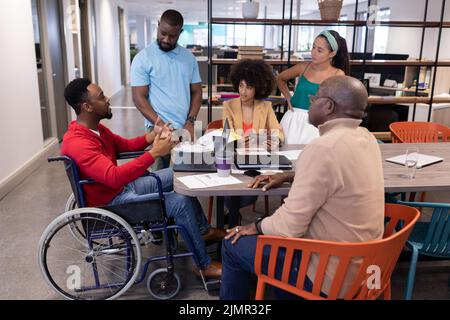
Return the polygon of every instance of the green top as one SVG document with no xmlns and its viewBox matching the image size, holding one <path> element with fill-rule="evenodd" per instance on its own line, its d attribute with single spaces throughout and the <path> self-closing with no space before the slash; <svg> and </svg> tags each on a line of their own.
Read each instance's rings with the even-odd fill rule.
<svg viewBox="0 0 450 320">
<path fill-rule="evenodd" d="M 309 110 L 310 106 L 309 95 L 316 95 L 319 88 L 320 84 L 311 82 L 302 74 L 299 80 L 295 90 L 294 94 L 291 99 L 291 103 L 294 108 L 298 108 L 306 110 Z"/>
</svg>

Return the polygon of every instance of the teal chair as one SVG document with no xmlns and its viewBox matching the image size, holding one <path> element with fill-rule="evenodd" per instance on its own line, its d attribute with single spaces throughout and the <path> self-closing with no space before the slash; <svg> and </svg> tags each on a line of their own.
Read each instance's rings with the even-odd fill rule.
<svg viewBox="0 0 450 320">
<path fill-rule="evenodd" d="M 412 253 L 405 294 L 405 299 L 409 301 L 412 297 L 417 263 L 419 254 L 427 256 L 446 259 L 450 259 L 450 204 L 444 203 L 410 202 L 396 201 L 396 203 L 414 207 L 429 208 L 433 209 L 431 220 L 428 222 L 417 222 L 415 225 L 407 242 L 407 246 L 412 250 Z"/>
</svg>

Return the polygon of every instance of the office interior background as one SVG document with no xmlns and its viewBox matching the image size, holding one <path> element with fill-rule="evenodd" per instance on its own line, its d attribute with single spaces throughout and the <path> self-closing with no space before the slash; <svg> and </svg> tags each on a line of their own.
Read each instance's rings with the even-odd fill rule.
<svg viewBox="0 0 450 320">
<path fill-rule="evenodd" d="M 208 43 L 208 29 L 207 0 L 2 0 L 0 4 L 0 42 L 2 46 L 0 53 L 0 117 L 2 121 L 0 128 L 0 208 L 4 214 L 10 208 L 1 205 L 1 201 L 46 162 L 47 156 L 58 153 L 61 140 L 69 122 L 76 116 L 66 105 L 63 95 L 64 86 L 75 77 L 88 77 L 100 85 L 107 96 L 125 95 L 130 81 L 130 66 L 133 56 L 156 39 L 156 29 L 160 15 L 167 9 L 173 8 L 181 12 L 186 20 L 179 44 L 192 50 L 199 63 L 205 92 L 208 84 L 208 46 L 212 46 L 213 59 L 235 58 L 237 46 L 253 45 L 265 47 L 265 58 L 288 59 L 289 28 L 278 25 L 219 23 L 212 25 L 212 43 Z M 290 59 L 307 59 L 315 36 L 324 29 L 336 29 L 346 40 L 354 59 L 373 59 L 377 53 L 382 59 L 401 60 L 419 58 L 447 63 L 446 67 L 424 69 L 428 83 L 420 90 L 423 95 L 430 95 L 432 74 L 436 71 L 435 96 L 450 98 L 450 4 L 447 0 L 443 14 L 444 28 L 374 26 L 366 33 L 366 28 L 343 24 L 328 27 L 321 25 L 291 26 Z M 380 0 L 369 3 L 376 6 L 377 21 L 424 21 L 425 7 L 427 1 L 426 21 L 440 21 L 444 0 Z M 242 0 L 212 0 L 212 17 L 231 18 L 242 18 Z M 356 0 L 345 0 L 340 15 L 341 21 L 366 20 L 371 13 L 367 1 L 360 1 L 355 11 Z M 292 19 L 320 19 L 316 0 L 293 0 Z M 379 72 L 373 67 L 371 73 L 381 72 L 381 87 L 385 79 L 392 79 L 406 87 L 415 85 L 412 78 L 406 85 L 408 67 L 380 67 Z M 283 0 L 260 0 L 259 19 L 282 19 Z M 212 65 L 213 86 L 223 85 L 222 92 L 227 90 L 226 65 Z M 436 114 L 446 125 L 450 125 L 450 101 L 436 105 Z M 411 119 L 413 113 L 411 105 L 395 108 L 397 117 L 404 120 Z M 419 104 L 414 112 L 416 120 L 428 120 L 428 106 Z M 284 16 L 289 19 L 291 1 L 286 1 Z M 378 88 L 377 95 L 397 95 L 393 92 Z M 207 106 L 203 105 L 200 118 L 207 122 Z M 220 109 L 214 107 L 213 121 L 221 115 Z M 143 130 L 143 121 L 135 124 Z M 371 55 L 364 58 L 364 50 Z M 375 127 L 373 131 L 386 131 Z"/>
</svg>

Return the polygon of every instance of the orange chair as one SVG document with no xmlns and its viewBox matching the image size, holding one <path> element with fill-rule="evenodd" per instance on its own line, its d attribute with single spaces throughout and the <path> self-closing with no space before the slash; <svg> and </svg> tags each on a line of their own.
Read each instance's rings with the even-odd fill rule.
<svg viewBox="0 0 450 320">
<path fill-rule="evenodd" d="M 450 128 L 441 124 L 430 122 L 395 122 L 389 125 L 392 138 L 392 143 L 419 143 L 444 142 L 450 142 Z M 416 194 L 417 193 L 413 192 L 410 195 L 409 201 L 414 201 Z M 426 194 L 425 192 L 421 194 L 420 201 L 424 203 Z"/>
<path fill-rule="evenodd" d="M 215 120 L 208 124 L 207 129 L 208 130 L 218 129 L 222 129 L 223 127 L 223 120 Z M 211 196 L 209 199 L 208 212 L 208 223 L 210 224 L 212 219 L 213 203 L 214 199 L 215 198 Z M 269 201 L 268 196 L 265 196 L 265 216 L 267 216 L 269 212 Z M 253 212 L 255 212 L 255 203 L 253 203 L 252 208 Z"/>
<path fill-rule="evenodd" d="M 210 122 L 207 127 L 207 130 L 220 129 L 224 128 L 223 127 L 223 121 L 221 120 L 216 120 L 211 122 Z"/>
<path fill-rule="evenodd" d="M 395 204 L 385 204 L 385 217 L 390 220 L 386 224 L 383 239 L 369 242 L 355 243 L 350 243 L 322 241 L 308 239 L 286 238 L 271 236 L 258 236 L 255 260 L 255 271 L 258 277 L 256 300 L 264 299 L 265 289 L 266 284 L 279 288 L 306 299 L 322 300 L 343 298 L 347 300 L 377 299 L 382 293 L 385 299 L 391 299 L 390 278 L 399 256 L 420 213 L 416 208 Z M 338 257 L 339 261 L 326 299 L 320 295 L 327 266 L 330 256 Z M 310 280 L 314 283 L 312 292 L 303 290 L 306 274 L 312 253 L 320 257 L 315 278 Z M 292 261 L 295 251 L 302 251 L 302 256 L 295 286 L 288 283 Z M 352 259 L 359 259 L 360 265 L 357 273 L 350 278 L 350 285 L 343 289 L 344 281 Z M 285 259 L 283 265 L 281 280 L 275 279 L 275 269 L 277 262 L 277 256 L 280 248 L 285 248 Z M 268 274 L 262 274 L 263 249 L 267 246 L 271 248 L 268 267 Z M 380 271 L 379 286 L 370 286 L 367 284 L 373 284 L 372 279 L 375 274 L 370 266 L 378 266 Z"/>
<path fill-rule="evenodd" d="M 450 128 L 446 126 L 437 123 L 429 122 L 395 122 L 390 124 L 390 129 L 392 136 L 392 143 L 415 143 L 442 142 L 450 142 Z M 441 135 L 441 140 L 438 139 Z"/>
</svg>

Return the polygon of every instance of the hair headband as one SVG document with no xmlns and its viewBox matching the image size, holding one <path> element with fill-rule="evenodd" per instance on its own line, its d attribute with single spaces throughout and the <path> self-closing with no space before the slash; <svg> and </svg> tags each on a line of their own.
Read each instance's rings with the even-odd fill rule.
<svg viewBox="0 0 450 320">
<path fill-rule="evenodd" d="M 336 51 L 337 52 L 339 48 L 339 46 L 335 37 L 327 30 L 320 32 L 319 36 L 323 36 L 326 38 L 332 49 L 332 51 Z"/>
</svg>

